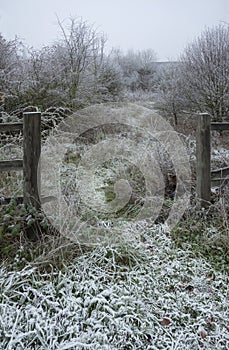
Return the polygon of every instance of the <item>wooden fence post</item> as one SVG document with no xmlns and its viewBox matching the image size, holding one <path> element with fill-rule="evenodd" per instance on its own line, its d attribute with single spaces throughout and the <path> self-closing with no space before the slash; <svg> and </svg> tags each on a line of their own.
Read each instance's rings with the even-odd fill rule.
<svg viewBox="0 0 229 350">
<path fill-rule="evenodd" d="M 202 113 L 198 115 L 197 135 L 196 139 L 197 151 L 196 155 L 197 161 L 196 174 L 197 172 L 197 195 L 201 202 L 201 206 L 207 208 L 209 204 L 211 196 L 211 134 L 210 136 L 211 128 L 211 116 L 207 113 Z"/>
<path fill-rule="evenodd" d="M 23 135 L 24 139 L 23 144 L 23 168 L 24 184 L 23 189 L 24 205 L 31 205 L 37 209 L 40 209 L 40 200 L 39 196 L 40 182 L 40 175 L 39 162 L 41 151 L 41 112 L 27 112 L 23 114 Z"/>
</svg>

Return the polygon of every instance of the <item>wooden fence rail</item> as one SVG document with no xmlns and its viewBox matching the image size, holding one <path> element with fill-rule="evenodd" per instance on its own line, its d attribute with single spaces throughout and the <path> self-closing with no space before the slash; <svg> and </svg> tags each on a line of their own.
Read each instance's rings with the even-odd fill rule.
<svg viewBox="0 0 229 350">
<path fill-rule="evenodd" d="M 220 122 L 222 123 L 216 122 L 211 122 L 211 130 L 223 131 L 228 130 L 229 130 L 229 123 L 227 122 Z"/>
<path fill-rule="evenodd" d="M 203 113 L 198 115 L 198 119 L 196 139 L 197 150 L 196 153 L 197 164 L 196 168 L 197 184 L 197 195 L 203 207 L 208 207 L 211 197 L 211 187 L 212 183 L 216 186 L 220 186 L 224 182 L 229 180 L 229 167 L 227 167 L 211 171 L 211 130 L 224 131 L 229 129 L 229 123 L 223 123 L 211 122 L 211 117 L 208 113 Z"/>
<path fill-rule="evenodd" d="M 23 170 L 23 201 L 25 205 L 32 204 L 35 208 L 39 209 L 40 207 L 39 188 L 40 190 L 40 176 L 39 161 L 41 150 L 41 112 L 28 112 L 23 114 L 23 123 L 0 123 L 0 132 L 13 131 L 23 131 L 23 159 L 8 160 L 0 161 L 0 171 Z M 17 199 L 21 202 L 21 196 Z M 6 202 L 10 201 L 6 198 Z"/>
<path fill-rule="evenodd" d="M 16 159 L 14 160 L 8 160 L 0 161 L 0 170 L 3 171 L 19 170 L 23 169 L 23 160 L 21 159 Z"/>
<path fill-rule="evenodd" d="M 13 131 L 23 131 L 23 123 L 0 123 L 0 132 Z"/>
</svg>

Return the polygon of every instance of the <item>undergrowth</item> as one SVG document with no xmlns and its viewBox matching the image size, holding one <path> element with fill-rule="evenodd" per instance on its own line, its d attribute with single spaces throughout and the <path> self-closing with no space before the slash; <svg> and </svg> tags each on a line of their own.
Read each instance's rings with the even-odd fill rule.
<svg viewBox="0 0 229 350">
<path fill-rule="evenodd" d="M 227 193 L 217 198 L 214 203 L 207 208 L 200 208 L 198 201 L 189 208 L 182 219 L 171 232 L 171 236 L 178 248 L 186 249 L 186 247 L 191 248 L 193 252 L 197 257 L 202 256 L 217 269 L 229 272 L 229 224 L 228 226 L 229 208 L 228 193 Z"/>
<path fill-rule="evenodd" d="M 194 257 L 192 251 L 175 248 L 171 240 L 165 233 L 163 227 L 150 227 L 137 225 L 134 227 L 127 227 L 126 231 L 137 230 L 144 236 L 144 243 L 137 240 L 123 242 L 116 246 L 100 246 L 75 258 L 60 270 L 41 271 L 38 267 L 29 265 L 20 271 L 7 271 L 4 266 L 0 271 L 0 302 L 1 306 L 0 323 L 0 344 L 3 349 L 50 349 L 73 349 L 82 350 L 86 349 L 155 350 L 159 349 L 180 350 L 216 349 L 223 350 L 228 347 L 228 280 L 226 275 L 219 273 L 215 274 L 214 269 L 202 259 Z"/>
</svg>

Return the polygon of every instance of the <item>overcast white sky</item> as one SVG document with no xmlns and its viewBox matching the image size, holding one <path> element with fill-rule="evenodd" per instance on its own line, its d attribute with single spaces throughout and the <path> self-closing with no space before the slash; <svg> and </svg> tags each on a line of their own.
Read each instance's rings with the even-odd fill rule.
<svg viewBox="0 0 229 350">
<path fill-rule="evenodd" d="M 159 61 L 164 60 L 175 60 L 182 51 L 186 44 L 194 39 L 207 26 L 217 25 L 222 21 L 229 22 L 229 0 L 0 0 L 0 32 L 8 39 L 13 39 L 16 35 L 23 39 L 30 46 L 37 48 L 52 43 L 57 39 L 59 32 L 57 24 L 56 13 L 61 20 L 70 16 L 81 17 L 97 27 L 102 31 L 107 34 L 108 38 L 107 46 L 109 50 L 111 47 L 118 47 L 124 51 L 131 49 L 137 50 L 152 48 L 156 53 Z"/>
</svg>

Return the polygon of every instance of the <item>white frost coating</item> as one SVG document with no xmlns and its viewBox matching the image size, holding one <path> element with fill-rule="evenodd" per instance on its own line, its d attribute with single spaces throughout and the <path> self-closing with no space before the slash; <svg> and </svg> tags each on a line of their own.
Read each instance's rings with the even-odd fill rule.
<svg viewBox="0 0 229 350">
<path fill-rule="evenodd" d="M 67 203 L 61 191 L 61 170 L 63 166 L 63 161 L 69 144 L 75 142 L 85 133 L 99 127 L 116 126 L 124 125 L 128 132 L 120 132 L 116 135 L 107 135 L 106 139 L 89 145 L 86 151 L 81 155 L 79 163 L 75 172 L 75 179 L 69 180 L 69 185 L 74 183 L 75 189 L 83 206 L 94 211 L 94 219 L 102 213 L 107 214 L 108 221 L 110 215 L 119 211 L 129 202 L 132 192 L 128 179 L 119 179 L 114 186 L 115 197 L 111 202 L 107 202 L 98 192 L 98 175 L 95 171 L 106 161 L 117 159 L 127 160 L 138 168 L 144 177 L 146 189 L 142 207 L 135 219 L 137 221 L 148 219 L 153 223 L 159 214 L 163 204 L 165 186 L 162 172 L 155 154 L 154 143 L 158 144 L 169 156 L 175 170 L 177 178 L 177 186 L 175 198 L 168 218 L 165 224 L 171 229 L 179 221 L 189 202 L 191 174 L 188 155 L 182 140 L 167 121 L 151 110 L 131 103 L 108 103 L 86 108 L 72 115 L 59 125 L 57 135 L 49 137 L 42 151 L 41 165 L 42 171 L 42 186 L 41 190 L 43 194 L 55 196 L 57 200 L 43 205 L 44 210 L 54 226 L 66 236 L 77 241 L 90 241 L 94 244 L 100 244 L 107 237 L 109 241 L 110 233 L 104 225 L 104 232 L 101 236 L 101 223 L 92 225 L 79 214 L 72 203 Z M 81 235 L 82 230 L 88 230 L 88 236 Z"/>
<path fill-rule="evenodd" d="M 28 267 L 20 272 L 13 271 L 7 272 L 5 268 L 0 269 L 0 349 L 17 350 L 31 349 L 38 350 L 90 349 L 105 350 L 144 349 L 196 350 L 200 349 L 227 350 L 228 334 L 227 324 L 229 307 L 228 296 L 229 289 L 228 276 L 216 271 L 203 260 L 193 258 L 192 252 L 175 249 L 169 237 L 159 227 L 152 229 L 134 222 L 131 229 L 143 231 L 147 242 L 115 247 L 100 247 L 76 259 L 65 271 L 42 275 Z M 167 325 L 163 325 L 163 320 L 172 321 Z M 209 278 L 213 274 L 215 278 Z"/>
</svg>

